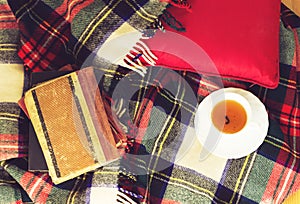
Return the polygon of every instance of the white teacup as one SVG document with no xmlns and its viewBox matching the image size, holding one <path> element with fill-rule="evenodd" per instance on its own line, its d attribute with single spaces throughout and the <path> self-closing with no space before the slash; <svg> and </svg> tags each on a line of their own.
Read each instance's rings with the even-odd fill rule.
<svg viewBox="0 0 300 204">
<path fill-rule="evenodd" d="M 254 95 L 250 92 L 239 88 L 223 88 L 212 93 L 205 98 L 198 106 L 194 123 L 197 136 L 204 149 L 208 151 L 201 151 L 200 158 L 205 159 L 209 152 L 218 156 L 232 159 L 233 158 L 239 158 L 247 155 L 256 150 L 262 143 L 267 133 L 269 124 L 267 112 L 262 102 Z M 235 118 L 231 115 L 228 114 L 234 112 L 235 109 L 225 108 L 225 101 L 230 101 L 236 104 L 246 116 L 243 123 L 241 118 L 234 122 Z M 231 128 L 234 130 L 230 131 L 227 128 L 235 123 L 239 124 L 241 122 L 240 128 Z M 218 114 L 214 115 L 214 111 L 219 105 L 221 110 Z M 229 116 L 229 124 L 226 124 L 226 116 Z M 220 119 L 220 125 L 216 124 L 216 119 Z M 240 116 L 239 111 L 236 112 L 235 115 Z"/>
</svg>

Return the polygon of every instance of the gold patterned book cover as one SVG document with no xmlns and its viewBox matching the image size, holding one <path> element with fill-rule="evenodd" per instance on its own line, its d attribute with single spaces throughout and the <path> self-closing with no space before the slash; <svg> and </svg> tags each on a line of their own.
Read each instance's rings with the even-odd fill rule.
<svg viewBox="0 0 300 204">
<path fill-rule="evenodd" d="M 38 85 L 25 93 L 24 101 L 31 121 L 44 154 L 51 178 L 55 184 L 61 183 L 68 180 L 95 169 L 111 161 L 120 157 L 108 119 L 94 73 L 93 68 L 87 68 L 63 76 Z"/>
</svg>

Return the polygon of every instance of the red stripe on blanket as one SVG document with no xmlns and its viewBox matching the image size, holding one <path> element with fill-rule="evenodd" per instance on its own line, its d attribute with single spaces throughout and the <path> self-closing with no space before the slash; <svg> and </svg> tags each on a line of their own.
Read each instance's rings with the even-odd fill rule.
<svg viewBox="0 0 300 204">
<path fill-rule="evenodd" d="M 33 196 L 34 196 L 36 204 L 37 203 L 46 203 L 47 200 L 54 184 L 53 184 L 49 178 L 48 174 L 46 174 L 42 179 L 38 185 L 38 187 L 34 192 Z"/>
<path fill-rule="evenodd" d="M 163 200 L 162 200 L 161 204 L 179 204 L 181 203 L 176 201 L 170 200 L 165 199 Z"/>
<path fill-rule="evenodd" d="M 277 184 L 280 179 L 280 174 L 284 167 L 282 165 L 278 164 L 275 163 L 273 169 L 273 170 L 269 178 L 269 179 L 268 183 L 266 187 L 266 191 L 265 191 L 261 200 L 262 202 L 267 203 L 272 203 L 272 199 L 274 194 L 275 193 Z"/>
<path fill-rule="evenodd" d="M 0 11 L 3 11 L 1 10 L 6 11 L 10 11 L 11 10 L 8 4 L 0 4 Z"/>
<path fill-rule="evenodd" d="M 64 2 L 57 8 L 55 10 L 58 14 L 64 17 L 66 21 L 71 22 L 78 13 L 84 8 L 94 2 L 93 0 L 88 1 L 82 0 L 64 0 Z"/>
<path fill-rule="evenodd" d="M 148 127 L 150 119 L 151 111 L 153 108 L 153 102 L 152 100 L 144 99 L 141 104 L 141 107 L 140 105 L 142 111 L 138 111 L 138 117 L 140 122 L 139 123 L 137 129 L 138 127 L 138 133 L 136 138 L 136 142 L 142 143 L 142 141 Z M 144 111 L 143 112 L 143 113 L 140 112 Z"/>
<path fill-rule="evenodd" d="M 1 29 L 18 29 L 18 25 L 16 23 L 12 22 L 0 22 L 0 25 Z"/>
<path fill-rule="evenodd" d="M 284 173 L 283 174 L 282 178 L 279 182 L 278 190 L 276 191 L 275 198 L 280 200 L 281 201 L 283 201 L 289 190 L 290 186 L 289 184 L 291 184 L 294 176 L 295 176 L 295 171 L 293 171 L 290 169 L 285 169 Z M 278 202 L 280 203 L 282 202 Z"/>
<path fill-rule="evenodd" d="M 21 146 L 17 144 L 18 145 L 12 146 L 7 145 L 7 147 L 3 145 L 0 145 L 0 149 L 1 157 L 5 155 L 9 155 L 12 156 L 14 154 L 19 155 L 16 157 L 21 157 L 21 155 L 26 156 L 27 156 L 27 151 L 28 147 L 26 146 Z M 23 149 L 23 153 L 22 151 Z"/>
<path fill-rule="evenodd" d="M 26 191 L 31 199 L 32 200 L 36 203 L 46 203 L 47 200 L 52 188 L 53 184 L 49 178 L 48 174 L 44 174 L 40 173 L 38 174 L 34 174 L 30 172 L 26 172 L 22 177 L 20 180 L 20 184 Z"/>
<path fill-rule="evenodd" d="M 28 141 L 28 137 L 23 136 L 18 134 L 0 134 L 0 144 L 3 143 L 15 143 L 13 144 L 18 143 L 23 143 Z"/>
<path fill-rule="evenodd" d="M 262 198 L 262 201 L 268 203 L 282 203 L 282 202 L 287 196 L 293 192 L 297 191 L 299 188 L 299 186 L 294 184 L 298 184 L 300 181 L 300 177 L 296 172 L 291 170 L 292 169 L 285 168 L 281 165 L 276 163 L 270 176 L 266 189 Z M 292 187 L 291 184 L 293 184 L 294 185 Z M 270 199 L 273 198 L 273 200 Z"/>
<path fill-rule="evenodd" d="M 5 160 L 15 158 L 20 158 L 28 156 L 28 137 L 22 135 L 8 134 L 0 134 L 0 160 Z"/>
<path fill-rule="evenodd" d="M 300 183 L 300 174 L 297 174 L 295 180 L 294 179 L 294 184 L 297 184 L 295 185 L 293 185 L 289 193 L 289 195 L 292 194 L 297 191 L 300 190 L 300 185 L 297 185 L 298 184 Z"/>
<path fill-rule="evenodd" d="M 26 191 L 29 194 L 30 191 L 33 187 L 35 183 L 40 175 L 39 174 L 35 174 L 30 172 L 26 172 L 22 177 L 20 180 L 20 184 Z M 30 194 L 29 196 L 31 197 Z"/>
<path fill-rule="evenodd" d="M 28 155 L 27 151 L 23 153 L 21 153 L 17 150 L 13 149 L 3 149 L 4 152 L 0 151 L 0 160 L 3 161 L 1 160 L 6 160 L 16 158 L 20 158 L 27 157 Z"/>
<path fill-rule="evenodd" d="M 10 9 L 10 8 L 7 4 L 3 4 L 1 5 L 0 6 L 0 28 L 3 29 L 17 29 L 18 27 L 17 22 L 16 24 L 16 19 L 14 15 Z"/>
</svg>

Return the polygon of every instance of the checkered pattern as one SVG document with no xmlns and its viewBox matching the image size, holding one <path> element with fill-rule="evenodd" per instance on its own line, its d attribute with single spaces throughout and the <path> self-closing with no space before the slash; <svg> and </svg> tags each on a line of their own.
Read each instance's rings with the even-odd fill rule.
<svg viewBox="0 0 300 204">
<path fill-rule="evenodd" d="M 157 0 L 149 2 L 148 0 L 141 0 L 137 1 L 133 0 L 127 1 L 119 0 L 85 1 L 81 0 L 49 1 L 32 1 L 23 0 L 19 1 L 8 1 L 22 31 L 20 36 L 21 46 L 18 53 L 24 63 L 26 68 L 32 71 L 56 70 L 68 64 L 73 65 L 74 69 L 80 68 L 85 61 L 95 49 L 100 47 L 112 33 L 125 23 L 129 23 L 134 29 L 141 31 L 154 22 L 156 17 L 161 13 L 165 6 Z"/>
<path fill-rule="evenodd" d="M 91 203 L 99 198 L 96 193 L 104 189 L 119 189 L 116 199 L 126 198 L 131 203 L 280 203 L 290 194 L 300 189 L 299 162 L 300 155 L 299 140 L 300 136 L 299 131 L 299 73 L 295 71 L 298 65 L 294 59 L 295 42 L 294 33 L 282 24 L 281 28 L 280 81 L 279 86 L 273 90 L 233 80 L 202 76 L 193 73 L 173 71 L 156 67 L 151 67 L 145 77 L 141 77 L 136 73 L 117 66 L 98 67 L 99 73 L 105 74 L 100 83 L 103 93 L 115 112 L 123 129 L 134 143 L 130 148 L 130 154 L 126 154 L 123 158 L 104 167 L 59 185 L 54 185 L 47 174 L 27 172 L 27 159 L 19 157 L 26 156 L 18 149 L 17 158 L 8 160 L 1 158 L 0 177 L 0 189 L 0 202 L 11 203 L 21 203 L 21 201 L 32 201 L 36 203 Z M 265 104 L 269 114 L 270 124 L 268 134 L 264 142 L 257 151 L 241 159 L 225 160 L 218 158 L 208 161 L 207 166 L 196 165 L 189 167 L 182 165 L 183 161 L 177 160 L 178 152 L 189 132 L 193 130 L 192 123 L 197 104 L 211 92 L 224 86 L 241 87 L 250 91 L 260 98 Z M 54 46 L 58 42 L 62 45 L 54 48 L 42 46 L 47 38 L 42 37 L 49 34 L 44 30 L 38 34 L 38 27 L 25 23 L 37 19 L 35 14 L 42 15 L 35 7 L 47 1 L 30 1 L 18 12 L 17 6 L 26 4 L 22 1 L 10 2 L 19 22 L 22 42 L 19 54 L 29 68 L 35 71 L 40 70 L 57 69 L 62 65 L 76 62 L 65 56 L 76 57 L 75 53 L 81 53 L 84 48 L 78 49 L 72 48 L 70 52 L 66 52 L 63 42 L 64 38 L 59 38 L 55 35 L 49 39 Z M 60 7 L 49 1 L 47 5 L 48 13 L 62 14 L 67 1 L 61 1 Z M 94 2 L 90 4 L 86 2 L 81 10 L 69 17 L 71 24 L 82 19 L 79 13 L 85 10 L 87 15 Z M 21 131 L 18 127 L 19 123 L 9 123 L 7 119 L 0 127 L 9 127 L 5 135 L 1 136 L 1 143 L 8 134 L 13 135 L 14 129 Z M 80 29 L 73 32 L 66 45 L 70 45 L 84 33 Z M 41 38 L 28 39 L 32 34 L 31 30 L 37 29 L 35 34 Z M 34 55 L 35 51 L 44 60 L 35 61 Z M 26 140 L 18 139 L 16 145 L 25 144 Z M 33 51 L 26 50 L 25 45 L 31 47 Z M 11 109 L 7 108 L 2 111 L 10 113 Z M 187 158 L 191 158 L 196 154 L 188 154 Z M 54 65 L 51 58 L 57 58 Z M 93 39 L 89 38 L 88 42 L 92 44 Z M 48 67 L 43 67 L 45 62 Z"/>
<path fill-rule="evenodd" d="M 28 144 L 28 138 L 26 137 L 27 133 L 26 128 L 28 124 L 25 115 L 21 111 L 18 104 L 12 102 L 8 103 L 2 102 L 0 105 L 0 158 L 1 160 L 19 157 L 23 157 L 27 156 Z"/>
<path fill-rule="evenodd" d="M 23 63 L 17 55 L 19 36 L 18 24 L 16 22 L 15 17 L 7 4 L 0 0 L 0 65 L 1 77 L 0 81 L 1 86 L 7 86 L 0 88 L 0 160 L 27 156 L 27 149 L 28 139 L 26 136 L 26 129 L 27 125 L 26 118 L 18 106 L 16 98 L 21 96 L 23 87 L 26 82 L 23 79 L 23 67 L 19 64 Z M 13 64 L 13 68 L 11 68 L 6 64 Z M 11 89 L 8 93 L 6 89 Z M 11 81 L 17 82 L 12 84 Z M 20 79 L 20 82 L 16 81 Z M 16 97 L 12 96 L 16 94 Z"/>
</svg>

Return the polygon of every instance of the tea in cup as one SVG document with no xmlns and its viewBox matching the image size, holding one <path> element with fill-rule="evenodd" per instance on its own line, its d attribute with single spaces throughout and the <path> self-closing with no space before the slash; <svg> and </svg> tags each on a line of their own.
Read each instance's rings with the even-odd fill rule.
<svg viewBox="0 0 300 204">
<path fill-rule="evenodd" d="M 216 101 L 213 101 L 213 107 L 211 113 L 211 122 L 214 127 L 219 131 L 225 134 L 234 134 L 244 129 L 246 125 L 248 120 L 250 119 L 251 111 L 249 103 L 244 97 L 236 93 L 227 93 L 216 98 Z"/>
</svg>

